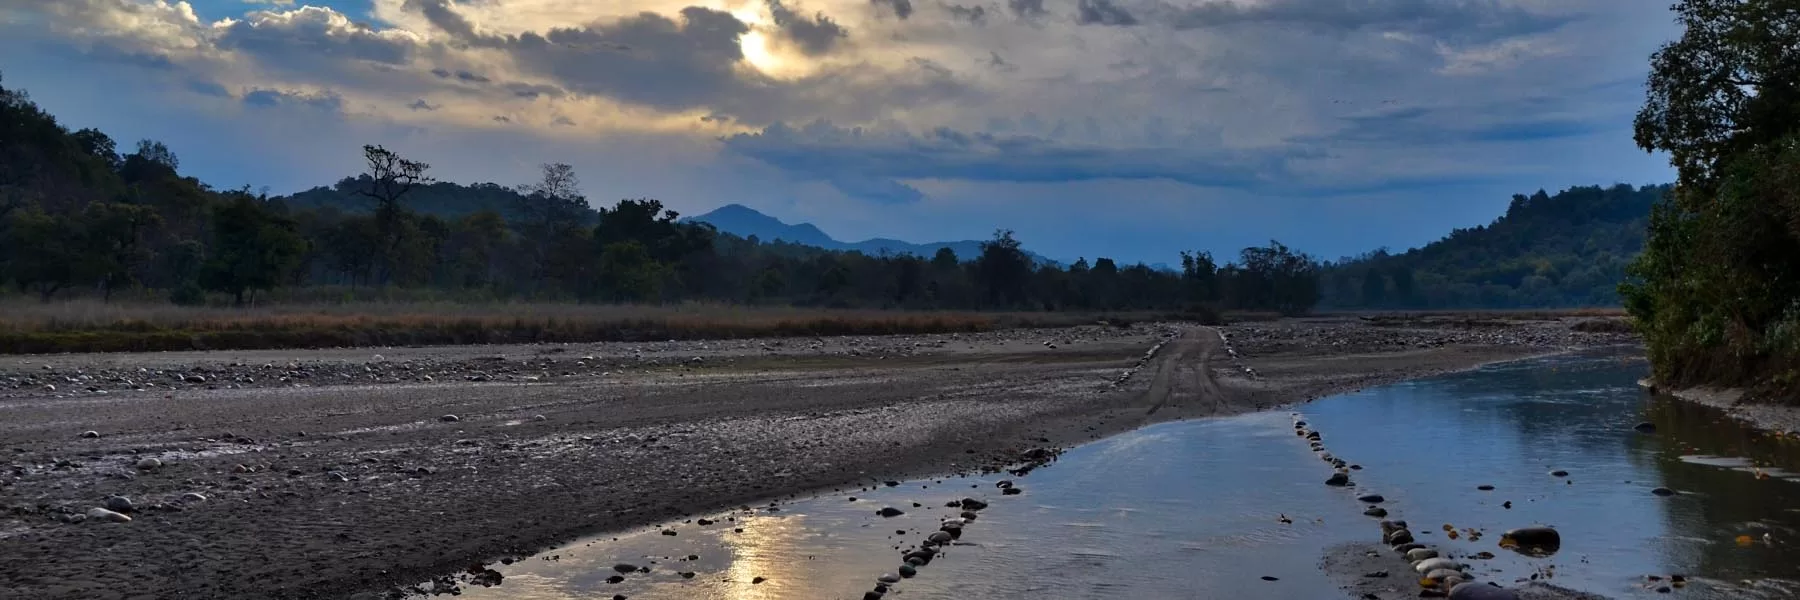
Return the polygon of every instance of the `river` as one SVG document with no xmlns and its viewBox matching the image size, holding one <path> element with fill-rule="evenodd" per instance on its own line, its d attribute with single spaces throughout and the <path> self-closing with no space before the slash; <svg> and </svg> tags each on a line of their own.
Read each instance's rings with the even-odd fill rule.
<svg viewBox="0 0 1800 600">
<path fill-rule="evenodd" d="M 1286 411 L 1156 425 L 1072 449 L 1051 465 L 1021 477 L 1004 475 L 898 482 L 706 516 L 717 523 L 679 522 L 594 538 L 494 568 L 505 579 L 495 587 L 463 586 L 463 597 L 555 600 L 585 598 L 764 600 L 861 598 L 883 574 L 897 573 L 902 550 L 913 547 L 956 510 L 945 503 L 971 496 L 991 503 L 937 559 L 893 586 L 888 596 L 910 599 L 993 598 L 1349 598 L 1319 566 L 1328 549 L 1378 540 L 1379 533 L 1356 496 L 1379 492 L 1394 516 L 1409 519 L 1423 542 L 1467 558 L 1490 551 L 1495 558 L 1471 561 L 1471 572 L 1488 581 L 1510 583 L 1534 577 L 1612 598 L 1655 597 L 1670 575 L 1681 575 L 1690 583 L 1678 593 L 1687 598 L 1788 598 L 1800 592 L 1800 445 L 1795 438 L 1748 431 L 1711 409 L 1647 395 L 1635 383 L 1647 370 L 1641 359 L 1625 356 L 1584 356 L 1525 361 L 1325 398 Z M 1549 557 L 1526 557 L 1497 547 L 1500 531 L 1532 524 L 1554 525 L 1563 535 L 1562 549 Z M 1350 488 L 1324 486 L 1331 469 L 1293 432 L 1295 418 L 1320 431 L 1329 452 L 1357 465 Z M 996 482 L 1013 479 L 1023 493 L 1003 496 Z M 619 563 L 648 568 L 621 573 Z M 882 507 L 905 513 L 880 517 Z M 1452 541 L 1440 524 L 1459 531 Z"/>
</svg>

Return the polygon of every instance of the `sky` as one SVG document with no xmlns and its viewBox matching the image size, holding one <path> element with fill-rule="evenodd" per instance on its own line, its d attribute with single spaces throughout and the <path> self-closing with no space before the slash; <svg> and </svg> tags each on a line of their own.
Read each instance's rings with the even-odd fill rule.
<svg viewBox="0 0 1800 600">
<path fill-rule="evenodd" d="M 1381 247 L 1405 249 L 1498 217 L 1513 194 L 1586 185 L 1663 183 L 1674 179 L 1665 157 L 1636 149 L 1630 134 L 1652 51 L 1679 33 L 1663 0 L 31 0 L 0 0 L 0 74 L 73 128 L 98 127 L 128 147 L 137 139 L 163 140 L 180 157 L 182 170 L 222 189 L 248 185 L 280 194 L 328 184 L 361 170 L 360 146 L 375 143 L 430 164 L 441 181 L 523 184 L 547 161 L 573 164 L 592 202 L 649 196 L 689 216 L 738 202 L 790 222 L 811 222 L 842 241 L 884 236 L 918 242 L 985 238 L 1002 227 L 1045 256 L 1173 263 L 1182 249 L 1226 254 L 1273 239 L 1328 260 Z"/>
</svg>

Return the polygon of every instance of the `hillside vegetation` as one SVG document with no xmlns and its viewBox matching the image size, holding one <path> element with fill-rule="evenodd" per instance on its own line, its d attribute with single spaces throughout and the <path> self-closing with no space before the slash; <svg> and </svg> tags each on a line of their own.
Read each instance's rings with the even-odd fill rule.
<svg viewBox="0 0 1800 600">
<path fill-rule="evenodd" d="M 1529 196 L 1515 195 L 1506 213 L 1487 226 L 1455 230 L 1443 239 L 1398 255 L 1379 251 L 1335 263 L 1324 271 L 1322 285 L 1326 307 L 1357 309 L 1432 309 L 1590 307 L 1619 306 L 1618 283 L 1624 278 L 1626 266 L 1643 248 L 1651 207 L 1672 190 L 1667 184 L 1639 187 L 1617 185 L 1609 188 L 1577 186 L 1550 196 L 1541 190 Z"/>
<path fill-rule="evenodd" d="M 1800 405 L 1800 15 L 1788 1 L 1690 0 L 1674 7 L 1684 33 L 1652 56 L 1647 99 L 1636 119 L 1636 142 L 1646 150 L 1668 152 L 1678 172 L 1677 188 L 1652 213 L 1646 250 L 1630 267 L 1631 280 L 1622 288 L 1628 308 L 1644 333 L 1656 379 L 1668 385 L 1743 385 L 1755 388 L 1763 398 Z"/>
</svg>

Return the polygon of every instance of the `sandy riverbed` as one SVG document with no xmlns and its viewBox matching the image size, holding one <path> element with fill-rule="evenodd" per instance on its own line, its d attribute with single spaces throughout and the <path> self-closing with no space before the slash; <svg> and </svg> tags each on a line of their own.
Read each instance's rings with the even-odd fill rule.
<svg viewBox="0 0 1800 600">
<path fill-rule="evenodd" d="M 0 598 L 322 598 L 381 591 L 591 534 L 723 507 L 754 504 L 885 479 L 998 467 L 1033 449 L 1067 446 L 1159 421 L 1262 410 L 1339 392 L 1498 361 L 1629 340 L 1617 335 L 1575 333 L 1560 321 L 1517 322 L 1505 327 L 1377 326 L 1346 318 L 1284 321 L 1215 328 L 1170 323 L 956 335 L 578 345 L 39 356 L 0 358 L 0 557 Z M 71 522 L 114 495 L 131 498 L 130 523 Z M 137 468 L 148 457 L 163 466 Z"/>
</svg>

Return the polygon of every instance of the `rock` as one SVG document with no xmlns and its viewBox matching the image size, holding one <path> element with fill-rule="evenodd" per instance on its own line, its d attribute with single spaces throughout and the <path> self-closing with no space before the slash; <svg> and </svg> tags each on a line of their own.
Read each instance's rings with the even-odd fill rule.
<svg viewBox="0 0 1800 600">
<path fill-rule="evenodd" d="M 1449 558 L 1435 557 L 1415 562 L 1412 567 L 1420 574 L 1425 574 L 1442 569 L 1457 570 L 1462 566 Z"/>
<path fill-rule="evenodd" d="M 1416 549 L 1427 548 L 1424 545 L 1416 543 L 1406 543 L 1393 546 L 1393 550 L 1403 555 Z"/>
<path fill-rule="evenodd" d="M 1405 529 L 1409 529 L 1407 522 L 1403 520 L 1393 520 L 1391 521 L 1380 521 L 1379 526 L 1384 534 L 1397 530 Z"/>
<path fill-rule="evenodd" d="M 621 575 L 614 575 L 607 578 L 606 582 L 610 584 L 615 584 L 623 582 L 626 579 Z"/>
<path fill-rule="evenodd" d="M 905 578 L 910 578 L 916 576 L 917 572 L 916 568 L 910 564 L 901 564 L 898 569 L 898 574 Z"/>
<path fill-rule="evenodd" d="M 768 580 L 766 577 L 759 576 L 753 577 L 751 583 L 754 584 L 759 584 L 764 582 Z"/>
<path fill-rule="evenodd" d="M 193 492 L 184 493 L 180 498 L 184 502 L 204 502 L 208 500 L 208 498 L 201 494 Z"/>
<path fill-rule="evenodd" d="M 108 510 L 124 513 L 132 512 L 134 509 L 134 504 L 128 497 L 120 496 L 112 496 L 105 500 L 104 505 Z"/>
<path fill-rule="evenodd" d="M 1384 508 L 1377 506 L 1372 506 L 1364 511 L 1364 515 L 1372 517 L 1380 518 L 1388 516 L 1388 511 Z"/>
<path fill-rule="evenodd" d="M 1379 494 L 1368 494 L 1358 497 L 1358 501 L 1370 504 L 1378 504 L 1384 502 L 1385 498 Z"/>
<path fill-rule="evenodd" d="M 863 595 L 862 600 L 882 600 L 884 594 L 874 591 L 868 591 Z"/>
<path fill-rule="evenodd" d="M 1531 526 L 1511 530 L 1504 532 L 1500 542 L 1502 546 L 1512 545 L 1522 548 L 1541 550 L 1545 550 L 1553 552 L 1560 547 L 1560 535 L 1555 529 L 1545 526 Z"/>
<path fill-rule="evenodd" d="M 86 518 L 90 520 L 104 521 L 118 523 L 132 522 L 132 518 L 126 515 L 103 508 L 95 507 L 86 512 Z"/>
<path fill-rule="evenodd" d="M 1651 490 L 1651 493 L 1658 496 L 1672 496 L 1676 494 L 1674 490 L 1664 487 L 1658 487 Z"/>
<path fill-rule="evenodd" d="M 1654 433 L 1658 430 L 1654 423 L 1646 422 L 1641 422 L 1634 426 L 1634 430 L 1641 433 L 1649 434 Z"/>
<path fill-rule="evenodd" d="M 940 545 L 949 543 L 954 539 L 952 534 L 942 531 L 936 531 L 927 536 L 927 540 L 928 542 Z"/>
<path fill-rule="evenodd" d="M 1565 470 L 1552 470 L 1549 474 L 1555 477 L 1566 477 L 1569 473 Z"/>
<path fill-rule="evenodd" d="M 89 430 L 91 431 L 85 431 L 79 435 L 81 438 L 92 439 L 100 437 L 100 434 L 96 431 Z"/>
<path fill-rule="evenodd" d="M 973 520 L 977 518 L 977 513 L 970 511 L 964 511 L 959 514 L 961 519 L 968 520 Z"/>
<path fill-rule="evenodd" d="M 612 569 L 621 574 L 634 572 L 638 570 L 638 566 L 627 563 L 621 563 L 613 565 Z"/>
<path fill-rule="evenodd" d="M 1388 572 L 1384 570 L 1379 570 L 1362 574 L 1364 578 L 1385 578 L 1389 576 Z"/>
<path fill-rule="evenodd" d="M 883 517 L 890 517 L 888 518 L 899 516 L 905 514 L 904 511 L 891 507 L 885 507 L 876 512 L 877 514 Z"/>
<path fill-rule="evenodd" d="M 443 422 L 460 422 L 460 417 L 454 414 L 447 414 L 440 417 L 439 420 Z"/>
<path fill-rule="evenodd" d="M 1477 486 L 1477 489 L 1481 491 L 1493 491 L 1496 486 L 1484 484 Z"/>
<path fill-rule="evenodd" d="M 1439 557 L 1438 551 L 1428 548 L 1416 548 L 1406 552 L 1406 556 L 1409 561 L 1420 561 Z"/>
<path fill-rule="evenodd" d="M 1346 473 L 1340 472 L 1335 472 L 1326 480 L 1325 484 L 1329 486 L 1336 486 L 1340 487 L 1349 485 L 1350 481 L 1349 477 Z"/>
<path fill-rule="evenodd" d="M 1002 489 L 1002 495 L 1017 495 L 1022 493 L 1022 489 L 1017 487 L 1010 487 Z"/>
<path fill-rule="evenodd" d="M 1453 586 L 1448 597 L 1452 600 L 1518 600 L 1519 596 L 1515 592 L 1489 583 L 1466 582 Z"/>
<path fill-rule="evenodd" d="M 988 504 L 985 502 L 971 498 L 964 498 L 959 505 L 966 510 L 977 511 L 987 508 Z"/>
<path fill-rule="evenodd" d="M 136 468 L 143 470 L 152 470 L 162 467 L 164 463 L 157 458 L 147 457 L 136 462 Z"/>
<path fill-rule="evenodd" d="M 546 421 L 547 417 L 543 415 L 536 415 L 531 419 L 534 421 Z"/>
<path fill-rule="evenodd" d="M 1413 536 L 1409 530 L 1399 529 L 1390 532 L 1384 535 L 1384 542 L 1391 545 L 1409 543 L 1414 541 Z"/>
<path fill-rule="evenodd" d="M 1442 568 L 1440 569 L 1434 569 L 1424 574 L 1423 579 L 1442 583 L 1452 578 L 1461 578 L 1466 579 L 1466 577 L 1460 570 L 1448 568 Z"/>
<path fill-rule="evenodd" d="M 890 573 L 885 573 L 878 577 L 878 581 L 886 583 L 896 583 L 900 581 L 900 576 Z"/>
</svg>

